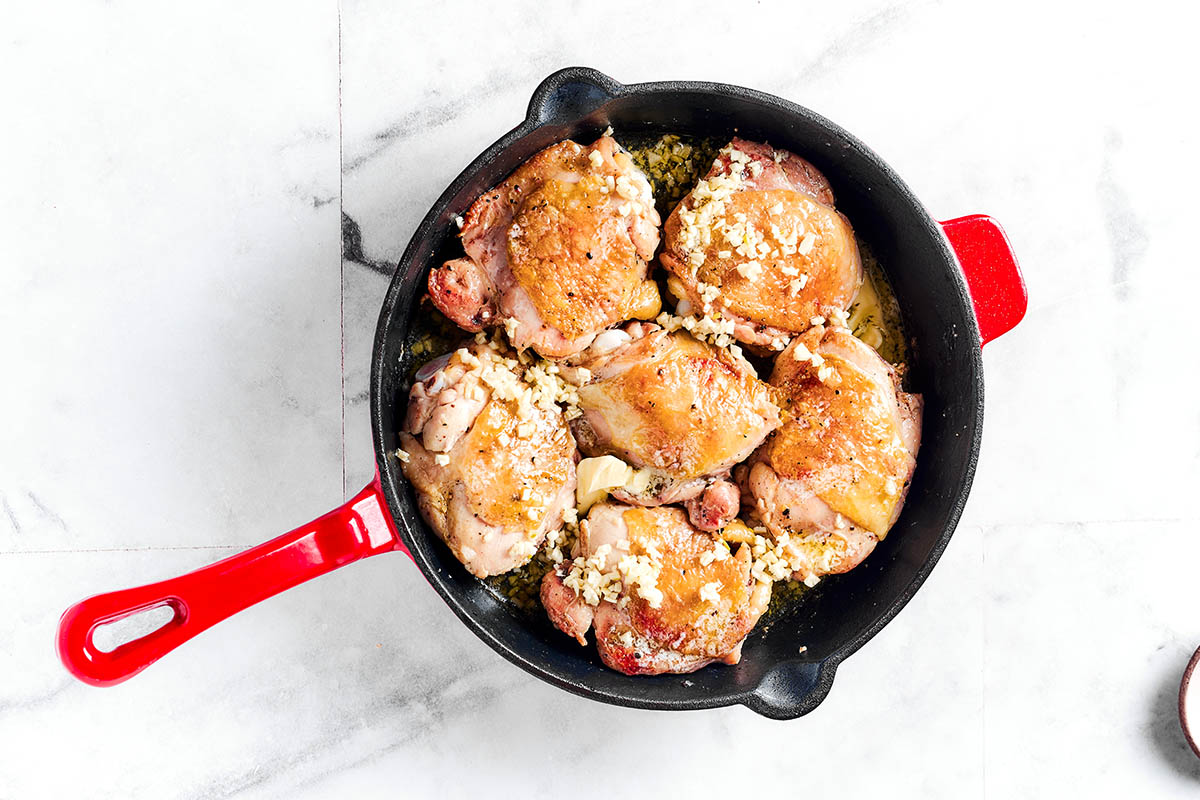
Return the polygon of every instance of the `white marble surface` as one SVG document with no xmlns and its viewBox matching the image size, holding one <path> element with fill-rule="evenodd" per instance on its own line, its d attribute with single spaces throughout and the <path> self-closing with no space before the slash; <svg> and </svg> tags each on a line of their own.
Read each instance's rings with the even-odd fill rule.
<svg viewBox="0 0 1200 800">
<path fill-rule="evenodd" d="M 1173 4 L 1143 3 L 1111 13 L 1059 3 L 754 3 L 744 17 L 725 5 L 520 3 L 71 4 L 10 9 L 0 40 L 4 191 L 0 192 L 0 608 L 0 798 L 455 796 L 498 789 L 611 797 L 616 765 L 623 784 L 667 796 L 759 789 L 857 797 L 876 789 L 893 797 L 1198 796 L 1200 763 L 1186 751 L 1173 714 L 1178 677 L 1200 636 L 1196 583 L 1200 431 L 1191 301 L 1200 291 L 1192 240 L 1200 117 L 1192 103 L 1193 28 Z M 58 614 L 75 599 L 193 569 L 311 518 L 358 488 L 372 470 L 365 404 L 367 354 L 386 275 L 429 203 L 473 155 L 521 119 L 529 93 L 548 72 L 585 63 L 626 81 L 697 77 L 755 86 L 812 107 L 856 132 L 901 172 L 938 217 L 985 211 L 1004 222 L 1022 260 L 1032 301 L 1024 324 L 986 349 L 987 421 L 980 468 L 965 518 L 939 567 L 909 608 L 840 669 L 831 697 L 808 718 L 779 725 L 739 708 L 680 715 L 594 705 L 538 682 L 500 659 L 461 626 L 402 556 L 373 559 L 276 597 L 210 631 L 128 683 L 103 691 L 74 683 L 56 663 L 52 642 Z M 339 201 L 361 232 L 362 253 L 340 262 Z"/>
</svg>

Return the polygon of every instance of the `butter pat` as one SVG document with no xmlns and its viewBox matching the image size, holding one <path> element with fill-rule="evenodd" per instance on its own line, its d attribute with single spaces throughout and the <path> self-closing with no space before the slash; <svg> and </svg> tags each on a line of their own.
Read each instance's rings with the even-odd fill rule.
<svg viewBox="0 0 1200 800">
<path fill-rule="evenodd" d="M 641 494 L 646 491 L 653 476 L 653 472 L 648 469 L 633 470 L 633 474 L 623 487 L 632 494 Z"/>
<path fill-rule="evenodd" d="M 602 500 L 611 489 L 623 486 L 634 477 L 634 469 L 621 460 L 609 454 L 601 457 L 582 459 L 577 466 L 577 509 L 580 514 L 585 513 L 593 504 Z"/>
</svg>

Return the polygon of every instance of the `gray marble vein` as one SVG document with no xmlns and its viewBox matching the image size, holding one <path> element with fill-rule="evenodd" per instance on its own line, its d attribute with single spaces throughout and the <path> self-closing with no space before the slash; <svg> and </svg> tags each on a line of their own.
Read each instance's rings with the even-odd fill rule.
<svg viewBox="0 0 1200 800">
<path fill-rule="evenodd" d="M 11 507 L 6 496 L 0 495 L 0 505 L 2 505 L 12 530 L 12 533 L 19 536 L 22 531 L 22 526 Z"/>
<path fill-rule="evenodd" d="M 448 91 L 439 86 L 437 73 L 432 74 L 422 95 L 410 110 L 369 137 L 369 145 L 343 163 L 345 173 L 353 173 L 369 163 L 385 149 L 402 144 L 414 135 L 425 134 L 440 127 L 455 123 L 476 98 L 490 96 L 523 84 L 534 84 L 557 66 L 549 55 L 542 54 L 531 62 L 524 61 L 515 65 L 494 65 L 483 71 L 486 76 L 481 82 L 474 83 L 457 92 Z"/>
</svg>

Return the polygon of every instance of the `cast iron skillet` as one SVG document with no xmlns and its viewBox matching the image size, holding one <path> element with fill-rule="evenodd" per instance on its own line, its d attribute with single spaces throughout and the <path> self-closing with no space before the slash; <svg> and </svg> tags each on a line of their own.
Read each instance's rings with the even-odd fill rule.
<svg viewBox="0 0 1200 800">
<path fill-rule="evenodd" d="M 777 97 L 725 84 L 674 81 L 624 86 L 592 69 L 568 68 L 551 75 L 534 92 L 525 121 L 485 151 L 445 190 L 414 233 L 389 288 L 378 323 L 372 359 L 371 412 L 378 477 L 344 506 L 290 533 L 181 578 L 90 598 L 68 609 L 59 624 L 58 651 L 68 671 L 87 683 L 109 686 L 127 679 L 185 641 L 233 613 L 296 584 L 362 558 L 396 550 L 407 552 L 457 616 L 497 652 L 536 676 L 579 695 L 614 704 L 671 711 L 743 704 L 766 716 L 787 720 L 810 712 L 828 693 L 838 664 L 866 642 L 900 611 L 928 576 L 952 534 L 972 484 L 984 413 L 980 345 L 1016 325 L 1027 305 L 1023 281 L 1004 234 L 988 217 L 974 216 L 936 223 L 895 173 L 857 139 L 815 113 Z M 823 583 L 787 614 L 751 633 L 738 666 L 711 666 L 690 675 L 629 677 L 604 668 L 593 650 L 514 610 L 468 574 L 419 518 L 412 493 L 393 456 L 406 402 L 413 317 L 430 265 L 456 249 L 454 217 L 539 149 L 567 137 L 589 143 L 611 124 L 618 138 L 668 132 L 767 141 L 809 159 L 830 179 L 841 209 L 879 258 L 899 300 L 911 346 L 911 384 L 925 395 L 924 437 L 905 510 L 890 534 L 857 570 Z M 171 622 L 108 653 L 97 648 L 92 638 L 97 627 L 161 605 L 175 610 Z"/>
</svg>

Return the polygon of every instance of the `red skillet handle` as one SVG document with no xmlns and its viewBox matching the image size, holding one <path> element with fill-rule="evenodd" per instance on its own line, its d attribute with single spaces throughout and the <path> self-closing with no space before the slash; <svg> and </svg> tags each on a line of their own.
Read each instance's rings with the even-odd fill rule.
<svg viewBox="0 0 1200 800">
<path fill-rule="evenodd" d="M 377 479 L 344 505 L 310 523 L 263 544 L 183 576 L 153 584 L 91 597 L 69 608 L 60 619 L 57 640 L 58 655 L 69 672 L 82 681 L 97 686 L 112 686 L 133 676 L 170 651 L 229 616 L 293 586 L 363 558 L 395 550 L 407 551 L 394 532 Z M 92 640 L 97 627 L 161 605 L 174 609 L 174 618 L 164 626 L 136 640 L 121 645 L 110 652 L 99 651 Z"/>
<path fill-rule="evenodd" d="M 969 215 L 940 223 L 960 263 L 969 288 L 983 345 L 1015 327 L 1025 315 L 1028 303 L 1027 291 L 1014 253 L 1004 231 L 996 221 L 985 215 Z"/>
</svg>

